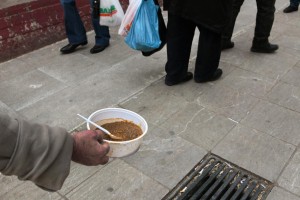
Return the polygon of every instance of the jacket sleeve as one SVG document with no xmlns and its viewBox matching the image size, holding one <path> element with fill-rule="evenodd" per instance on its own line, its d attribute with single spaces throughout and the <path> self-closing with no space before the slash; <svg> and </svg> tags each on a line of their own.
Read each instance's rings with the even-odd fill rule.
<svg viewBox="0 0 300 200">
<path fill-rule="evenodd" d="M 24 120 L 18 119 L 13 119 L 5 115 L 0 115 L 0 172 L 5 175 L 16 175 L 21 180 L 29 180 L 34 182 L 37 186 L 50 191 L 55 191 L 61 189 L 62 186 L 70 171 L 70 165 L 73 147 L 73 140 L 71 135 L 65 130 L 61 128 L 48 126 L 39 124 L 34 124 Z"/>
</svg>

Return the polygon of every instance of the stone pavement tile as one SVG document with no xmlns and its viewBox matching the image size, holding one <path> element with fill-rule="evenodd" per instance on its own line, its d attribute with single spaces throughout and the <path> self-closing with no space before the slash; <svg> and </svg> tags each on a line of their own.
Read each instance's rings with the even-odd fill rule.
<svg viewBox="0 0 300 200">
<path fill-rule="evenodd" d="M 83 182 L 85 181 L 92 176 L 97 172 L 103 168 L 103 165 L 95 166 L 86 166 L 82 165 L 72 162 L 71 164 L 71 168 L 70 173 L 66 180 L 65 181 L 63 186 L 61 190 L 59 190 L 59 193 L 63 195 L 65 195 L 74 189 Z"/>
<path fill-rule="evenodd" d="M 300 77 L 299 79 L 300 71 L 300 62 L 298 62 L 297 66 L 293 67 L 290 71 L 283 76 L 281 80 L 282 80 L 282 81 L 295 86 L 300 87 Z"/>
<path fill-rule="evenodd" d="M 51 63 L 48 63 L 39 68 L 38 69 L 48 75 L 64 83 L 68 83 L 68 85 L 75 84 L 80 80 L 85 79 L 94 74 L 98 72 L 102 71 L 105 66 L 100 63 L 95 63 L 93 62 L 87 57 L 77 53 L 72 53 L 74 54 L 66 55 L 60 55 L 56 57 L 52 61 Z"/>
<path fill-rule="evenodd" d="M 36 68 L 42 67 L 50 63 L 54 60 L 61 55 L 60 52 L 60 47 L 57 42 L 53 44 L 49 45 L 40 49 L 30 52 L 19 57 L 17 59 L 25 63 L 27 65 Z"/>
<path fill-rule="evenodd" d="M 40 199 L 47 200 L 63 200 L 63 199 L 58 193 L 54 192 L 48 192 L 36 186 L 36 185 L 29 181 L 25 182 L 20 181 L 13 177 L 14 181 L 20 182 L 12 185 L 6 181 L 9 185 L 9 190 L 7 190 L 7 186 L 3 187 L 1 185 L 0 199 L 7 200 L 42 200 Z M 1 181 L 2 183 L 2 179 L 0 179 Z M 3 189 L 4 187 L 4 191 L 3 193 Z"/>
<path fill-rule="evenodd" d="M 252 130 L 241 125 L 237 125 L 213 150 L 213 154 L 214 153 L 229 161 L 234 163 L 252 172 L 273 182 L 278 178 L 285 165 L 295 150 L 295 146 L 284 142 L 269 135 L 258 131 Z"/>
<path fill-rule="evenodd" d="M 263 98 L 268 91 L 269 92 L 274 85 L 275 85 L 276 81 L 268 78 L 259 74 L 244 70 L 240 69 L 236 69 L 222 80 L 219 83 L 223 85 L 233 89 L 241 93 L 247 93 L 253 95 L 253 96 Z"/>
<path fill-rule="evenodd" d="M 278 181 L 279 186 L 280 186 L 291 192 L 296 193 L 294 194 L 300 195 L 300 156 L 300 152 L 298 149 L 297 151 L 293 157 L 292 159 L 284 170 L 280 177 Z"/>
<path fill-rule="evenodd" d="M 226 134 L 234 127 L 236 123 L 226 118 L 208 110 L 199 105 L 195 103 L 191 103 L 176 113 L 160 126 L 163 127 L 170 132 L 173 132 L 183 138 L 190 142 L 195 144 L 209 151 L 220 141 L 221 141 Z"/>
<path fill-rule="evenodd" d="M 14 190 L 14 188 L 18 187 L 20 185 L 25 183 L 21 181 L 15 176 L 5 176 L 1 174 L 0 175 L 0 189 L 1 187 L 0 194 L 0 199 L 2 199 L 2 196 L 8 193 L 13 190 Z"/>
<path fill-rule="evenodd" d="M 0 83 L 4 81 L 10 80 L 13 79 L 18 76 L 33 70 L 36 68 L 32 66 L 27 64 L 27 63 L 21 61 L 20 59 L 16 58 L 17 59 L 13 59 L 6 62 L 0 63 Z"/>
<path fill-rule="evenodd" d="M 119 104 L 120 107 L 134 111 L 138 113 L 143 116 L 148 123 L 152 123 L 158 125 L 162 123 L 183 107 L 188 103 L 184 98 L 185 97 L 174 95 L 175 85 L 171 87 L 166 86 L 162 86 L 163 83 L 161 81 L 148 87 L 139 93 L 135 94 L 135 95 Z M 186 83 L 179 86 L 186 85 L 190 83 Z M 173 87 L 174 89 L 170 90 Z"/>
<path fill-rule="evenodd" d="M 206 91 L 199 97 L 198 97 L 197 101 L 201 105 L 210 110 L 214 111 L 218 114 L 223 115 L 235 121 L 240 121 L 252 108 L 258 101 L 258 99 L 248 94 L 243 91 L 238 91 L 237 89 L 233 89 L 229 87 L 223 86 L 222 81 L 214 86 L 210 88 L 211 89 Z"/>
<path fill-rule="evenodd" d="M 287 35 L 292 36 L 299 37 L 300 31 L 300 26 L 297 26 L 293 25 L 283 22 L 282 21 L 284 20 L 280 18 L 286 18 L 286 15 L 280 14 L 281 15 L 276 15 L 274 24 L 273 25 L 271 33 L 275 32 L 279 34 L 280 35 Z"/>
<path fill-rule="evenodd" d="M 98 172 L 74 190 L 65 196 L 69 199 L 76 200 L 88 199 L 90 200 L 109 199 L 113 200 L 140 199 L 146 200 L 161 199 L 168 191 L 168 189 L 152 179 L 146 176 L 141 172 L 137 170 L 123 161 L 117 159 Z"/>
<path fill-rule="evenodd" d="M 267 96 L 268 100 L 274 103 L 285 107 L 295 111 L 300 112 L 300 88 L 281 82 L 279 82 L 271 91 Z"/>
<path fill-rule="evenodd" d="M 0 113 L 5 113 L 12 117 L 25 117 L 23 116 L 15 111 L 15 110 L 12 109 L 2 102 L 0 100 Z"/>
<path fill-rule="evenodd" d="M 300 143 L 300 137 L 299 133 L 300 127 L 299 120 L 300 122 L 300 114 L 298 113 L 274 104 L 264 101 L 260 101 L 241 122 L 242 124 L 252 128 L 269 134 L 277 138 L 296 146 Z"/>
<path fill-rule="evenodd" d="M 276 40 L 277 43 L 281 46 L 293 49 L 294 50 L 300 50 L 300 41 L 298 36 L 280 35 L 282 36 L 279 36 Z"/>
<path fill-rule="evenodd" d="M 222 51 L 221 55 L 221 59 L 220 60 L 231 64 L 235 66 L 239 66 L 243 64 L 247 59 L 250 55 L 248 51 L 241 50 L 241 49 L 234 48 L 232 49 Z"/>
<path fill-rule="evenodd" d="M 168 130 L 149 124 L 150 129 L 148 133 L 144 139 L 142 144 L 138 152 L 131 156 L 122 159 L 132 166 L 153 179 L 166 186 L 170 189 L 176 185 L 198 162 L 202 159 L 207 152 L 203 149 L 179 137 L 172 132 L 169 132 Z"/>
<path fill-rule="evenodd" d="M 107 66 L 113 65 L 127 59 L 128 58 L 135 55 L 141 54 L 141 52 L 134 50 L 127 46 L 125 42 L 123 37 L 114 33 L 113 35 L 111 32 L 110 46 L 105 49 L 105 51 L 98 53 L 94 54 L 90 54 L 90 50 L 94 45 L 94 39 L 89 39 L 90 42 L 88 45 L 87 49 L 80 51 L 77 52 L 87 57 L 94 62 L 97 63 L 104 65 L 109 65 Z M 90 38 L 94 37 L 94 33 L 93 33 L 89 35 L 89 38 Z"/>
<path fill-rule="evenodd" d="M 267 198 L 267 200 L 300 200 L 300 197 L 297 196 L 286 191 L 281 188 L 277 187 L 274 187 L 270 193 Z"/>
<path fill-rule="evenodd" d="M 300 27 L 299 16 L 298 12 L 290 13 L 277 12 L 276 15 L 274 23 L 275 21 L 275 23 L 280 22 L 286 24 L 292 25 L 295 26 Z"/>
<path fill-rule="evenodd" d="M 19 76 L 13 79 L 2 82 L 0 86 L 0 99 L 1 101 L 17 111 L 34 103 L 65 88 L 65 87 L 62 83 L 55 79 L 39 71 L 35 70 Z"/>
<path fill-rule="evenodd" d="M 60 125 L 70 129 L 76 126 L 80 122 L 76 114 L 80 113 L 86 116 L 99 109 L 115 105 L 146 87 L 151 83 L 163 76 L 161 66 L 157 65 L 158 60 L 148 59 L 148 62 L 141 66 L 140 64 L 144 58 L 141 56 L 136 56 L 116 65 L 112 68 L 103 72 L 96 73 L 79 82 L 71 87 L 68 87 L 61 91 L 30 106 L 20 110 L 20 113 L 29 118 L 43 123 L 47 123 L 50 125 Z"/>
<path fill-rule="evenodd" d="M 298 59 L 291 55 L 281 51 L 281 48 L 279 51 L 274 54 L 251 54 L 247 60 L 241 65 L 239 67 L 246 70 L 262 75 L 265 77 L 273 79 L 278 79 L 280 78 L 292 68 L 298 61 Z"/>
</svg>

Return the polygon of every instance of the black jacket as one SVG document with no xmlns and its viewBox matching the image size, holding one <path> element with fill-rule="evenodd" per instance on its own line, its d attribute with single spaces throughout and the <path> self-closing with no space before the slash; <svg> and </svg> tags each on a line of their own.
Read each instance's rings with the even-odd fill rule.
<svg viewBox="0 0 300 200">
<path fill-rule="evenodd" d="M 229 23 L 232 13 L 232 0 L 164 0 L 163 5 L 165 10 L 171 13 L 193 21 L 198 24 L 202 25 L 216 32 L 221 33 L 225 27 Z"/>
</svg>

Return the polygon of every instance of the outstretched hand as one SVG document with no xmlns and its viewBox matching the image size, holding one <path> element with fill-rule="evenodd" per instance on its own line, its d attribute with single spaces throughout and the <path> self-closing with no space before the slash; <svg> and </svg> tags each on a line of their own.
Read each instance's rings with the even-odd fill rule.
<svg viewBox="0 0 300 200">
<path fill-rule="evenodd" d="M 74 142 L 73 144 L 73 148 L 72 161 L 79 163 L 84 165 L 91 166 L 102 164 L 102 165 L 107 163 L 109 159 L 110 158 L 106 155 L 109 151 L 109 145 L 108 143 L 103 141 L 103 132 L 99 130 L 86 130 L 74 134 L 73 137 Z"/>
</svg>

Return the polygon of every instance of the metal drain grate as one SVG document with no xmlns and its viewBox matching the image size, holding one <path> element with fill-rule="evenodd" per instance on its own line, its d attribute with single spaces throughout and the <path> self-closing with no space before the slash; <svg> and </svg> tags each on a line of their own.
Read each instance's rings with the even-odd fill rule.
<svg viewBox="0 0 300 200">
<path fill-rule="evenodd" d="M 176 185 L 162 200 L 199 200 L 197 199 L 206 200 L 264 200 L 272 189 L 273 185 L 270 181 L 266 180 L 231 163 L 213 154 L 208 154 Z"/>
</svg>

